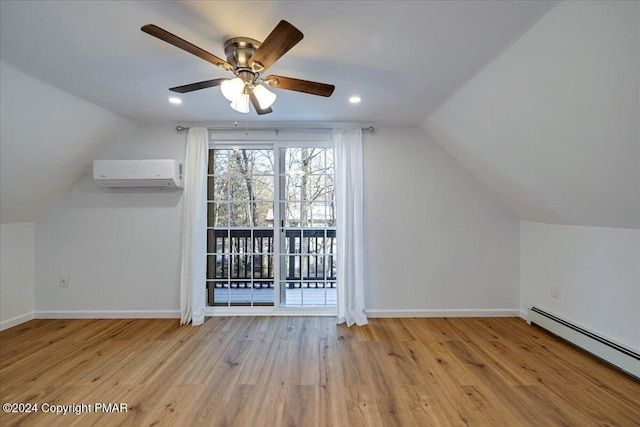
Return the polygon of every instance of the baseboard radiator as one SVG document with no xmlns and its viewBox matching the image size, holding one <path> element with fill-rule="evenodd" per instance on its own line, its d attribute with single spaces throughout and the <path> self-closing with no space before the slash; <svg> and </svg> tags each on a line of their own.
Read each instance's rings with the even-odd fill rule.
<svg viewBox="0 0 640 427">
<path fill-rule="evenodd" d="M 534 306 L 529 309 L 528 320 L 529 324 L 534 324 L 543 328 L 600 359 L 612 365 L 634 377 L 640 380 L 640 354 L 630 349 L 603 337 L 582 327 Z"/>
</svg>

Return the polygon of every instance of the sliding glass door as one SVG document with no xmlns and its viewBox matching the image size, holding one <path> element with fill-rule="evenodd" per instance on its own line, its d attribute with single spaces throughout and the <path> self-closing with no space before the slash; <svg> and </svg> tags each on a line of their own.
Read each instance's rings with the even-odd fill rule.
<svg viewBox="0 0 640 427">
<path fill-rule="evenodd" d="M 240 147 L 214 146 L 209 150 L 208 193 L 207 300 L 210 307 L 245 307 L 248 313 L 255 307 L 279 309 L 336 308 L 336 239 L 335 224 L 336 216 L 332 149 L 325 147 Z"/>
</svg>

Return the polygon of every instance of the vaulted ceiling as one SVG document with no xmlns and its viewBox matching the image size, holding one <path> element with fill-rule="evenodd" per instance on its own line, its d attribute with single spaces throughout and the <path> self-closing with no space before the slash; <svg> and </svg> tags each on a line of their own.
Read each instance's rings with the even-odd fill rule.
<svg viewBox="0 0 640 427">
<path fill-rule="evenodd" d="M 456 89 L 521 35 L 553 6 L 554 2 L 526 1 L 374 1 L 117 1 L 2 1 L 1 54 L 4 61 L 56 87 L 115 113 L 140 123 L 165 123 L 169 121 L 208 121 L 243 120 L 247 117 L 231 110 L 217 87 L 181 95 L 183 104 L 178 107 L 168 104 L 168 88 L 232 75 L 203 60 L 144 33 L 139 29 L 146 24 L 155 24 L 224 59 L 224 40 L 241 36 L 263 41 L 281 19 L 287 20 L 302 31 L 304 39 L 269 69 L 269 73 L 334 84 L 336 91 L 330 99 L 274 89 L 278 96 L 271 115 L 258 117 L 262 121 L 347 121 L 404 124 L 419 124 Z M 361 95 L 362 103 L 353 107 L 347 100 L 353 94 Z M 253 112 L 249 120 L 259 119 Z"/>
<path fill-rule="evenodd" d="M 231 110 L 217 87 L 181 95 L 184 104 L 177 106 L 167 103 L 171 87 L 230 75 L 209 63 L 140 31 L 145 23 L 157 25 L 224 59 L 223 43 L 228 38 L 242 36 L 263 40 L 282 18 L 302 30 L 304 39 L 269 69 L 270 73 L 333 84 L 337 87 L 331 99 L 280 90 L 271 115 L 248 114 L 250 122 L 352 122 L 421 127 L 520 219 L 563 224 L 640 228 L 640 76 L 640 2 L 473 1 L 88 1 L 1 1 L 0 6 L 0 58 L 2 62 L 2 222 L 34 221 L 46 206 L 35 199 L 54 199 L 63 193 L 111 131 L 121 126 L 243 121 L 247 116 Z M 53 158 L 57 166 L 47 182 L 27 171 L 47 168 Z M 21 178 L 32 181 L 27 191 L 7 182 Z M 350 106 L 347 97 L 356 94 L 362 97 L 362 103 Z M 66 107 L 57 108 L 53 99 L 59 95 Z M 46 126 L 29 127 L 31 118 Z M 42 143 L 55 134 L 55 145 Z M 38 94 L 46 94 L 46 104 L 40 104 Z M 73 125 L 83 118 L 80 129 Z"/>
</svg>

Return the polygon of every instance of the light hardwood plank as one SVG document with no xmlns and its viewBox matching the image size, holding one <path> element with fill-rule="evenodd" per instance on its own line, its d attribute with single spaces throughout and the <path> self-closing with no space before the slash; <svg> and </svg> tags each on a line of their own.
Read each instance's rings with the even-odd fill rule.
<svg viewBox="0 0 640 427">
<path fill-rule="evenodd" d="M 370 324 L 361 328 L 335 325 L 335 319 L 323 317 L 210 317 L 202 327 L 181 327 L 172 319 L 34 320 L 0 333 L 0 395 L 2 401 L 58 405 L 109 403 L 126 403 L 127 413 L 88 412 L 60 415 L 42 412 L 27 414 L 1 413 L 1 426 L 248 426 L 479 426 L 590 425 L 625 426 L 640 425 L 640 382 L 541 330 L 515 318 L 370 319 Z"/>
</svg>

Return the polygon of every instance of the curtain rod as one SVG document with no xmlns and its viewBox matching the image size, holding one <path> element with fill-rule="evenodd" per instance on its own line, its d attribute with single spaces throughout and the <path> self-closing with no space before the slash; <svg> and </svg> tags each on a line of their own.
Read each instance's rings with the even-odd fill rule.
<svg viewBox="0 0 640 427">
<path fill-rule="evenodd" d="M 207 127 L 207 130 L 235 131 L 239 130 L 244 131 L 272 131 L 277 133 L 280 131 L 329 131 L 333 128 L 327 127 L 318 127 L 314 128 L 310 127 L 278 126 L 270 127 L 242 127 L 238 126 L 220 127 L 215 126 L 213 127 Z M 375 127 L 371 126 L 361 128 L 362 132 L 371 134 L 375 133 Z M 176 126 L 176 131 L 179 132 L 188 131 L 190 127 L 181 126 Z"/>
</svg>

